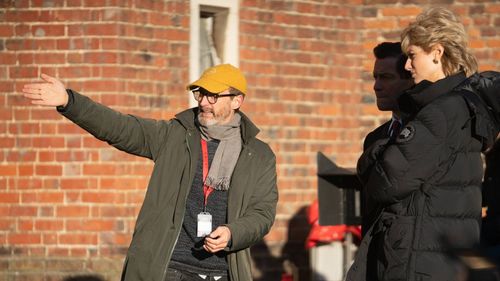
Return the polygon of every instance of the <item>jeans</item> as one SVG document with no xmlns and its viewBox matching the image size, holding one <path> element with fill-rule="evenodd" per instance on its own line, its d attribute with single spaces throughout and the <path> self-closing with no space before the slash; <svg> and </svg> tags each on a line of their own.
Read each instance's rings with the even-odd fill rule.
<svg viewBox="0 0 500 281">
<path fill-rule="evenodd" d="M 217 276 L 207 276 L 204 278 L 198 274 L 185 271 L 180 271 L 175 269 L 169 268 L 168 267 L 166 279 L 165 281 L 204 281 L 202 280 L 209 281 L 229 281 L 229 280 L 228 276 L 221 276 L 220 278 L 216 279 Z"/>
</svg>

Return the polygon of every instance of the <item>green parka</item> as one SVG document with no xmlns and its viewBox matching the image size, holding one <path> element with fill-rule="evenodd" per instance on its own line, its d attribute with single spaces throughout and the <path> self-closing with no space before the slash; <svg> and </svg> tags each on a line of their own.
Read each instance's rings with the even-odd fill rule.
<svg viewBox="0 0 500 281">
<path fill-rule="evenodd" d="M 183 222 L 187 197 L 192 184 L 200 150 L 200 134 L 194 123 L 196 115 L 196 108 L 181 112 L 170 121 L 146 119 L 120 113 L 68 89 L 70 100 L 67 106 L 59 111 L 66 117 L 96 137 L 123 151 L 154 160 L 154 167 L 142 207 L 138 216 L 132 240 L 126 258 L 122 275 L 123 281 L 164 281 L 166 271 Z M 242 149 L 232 177 L 228 197 L 227 218 L 232 237 L 231 247 L 225 249 L 228 253 L 227 259 L 229 267 L 230 281 L 243 281 L 252 280 L 251 267 L 250 246 L 259 241 L 268 233 L 274 221 L 278 196 L 276 181 L 276 162 L 274 154 L 269 146 L 255 137 L 260 130 L 241 112 L 241 121 Z"/>
</svg>

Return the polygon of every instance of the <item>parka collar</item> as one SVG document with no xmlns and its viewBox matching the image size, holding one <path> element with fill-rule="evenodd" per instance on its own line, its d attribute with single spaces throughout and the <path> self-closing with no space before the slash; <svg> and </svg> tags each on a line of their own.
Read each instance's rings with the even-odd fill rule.
<svg viewBox="0 0 500 281">
<path fill-rule="evenodd" d="M 435 82 L 424 80 L 417 84 L 400 96 L 398 101 L 401 112 L 406 116 L 412 115 L 418 112 L 422 108 L 441 96 L 448 93 L 460 84 L 467 79 L 465 73 L 461 72 L 454 75 L 449 76 Z"/>
<path fill-rule="evenodd" d="M 243 113 L 243 112 L 239 111 L 236 113 L 241 115 L 241 123 L 240 127 L 241 131 L 242 139 L 245 144 L 252 138 L 254 138 L 260 131 L 248 117 Z M 188 130 L 197 130 L 195 123 L 195 120 L 198 110 L 197 106 L 183 111 L 175 115 L 176 120 Z"/>
</svg>

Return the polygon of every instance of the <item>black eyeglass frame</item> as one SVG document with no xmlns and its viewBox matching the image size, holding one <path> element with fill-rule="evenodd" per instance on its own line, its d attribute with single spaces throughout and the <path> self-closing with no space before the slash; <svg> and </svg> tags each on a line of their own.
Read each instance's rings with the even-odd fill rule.
<svg viewBox="0 0 500 281">
<path fill-rule="evenodd" d="M 193 94 L 194 99 L 198 102 L 202 102 L 203 97 L 207 97 L 207 101 L 211 104 L 215 104 L 218 100 L 219 97 L 237 96 L 237 94 L 219 94 L 210 92 L 202 88 L 192 89 L 191 91 Z"/>
</svg>

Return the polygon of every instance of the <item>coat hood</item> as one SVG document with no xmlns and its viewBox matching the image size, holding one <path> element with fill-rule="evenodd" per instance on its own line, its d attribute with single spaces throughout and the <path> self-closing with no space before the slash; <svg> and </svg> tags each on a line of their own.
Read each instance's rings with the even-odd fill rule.
<svg viewBox="0 0 500 281">
<path fill-rule="evenodd" d="M 465 84 L 458 88 L 459 93 L 463 96 L 468 106 L 471 113 L 471 119 L 474 136 L 482 141 L 484 150 L 492 146 L 500 130 L 500 72 L 489 71 L 478 74 L 477 73 L 473 75 L 467 80 Z"/>
<path fill-rule="evenodd" d="M 481 98 L 486 105 L 488 110 L 497 123 L 497 126 L 500 125 L 500 72 L 492 71 L 487 71 L 472 76 L 470 86 L 474 88 Z"/>
</svg>

